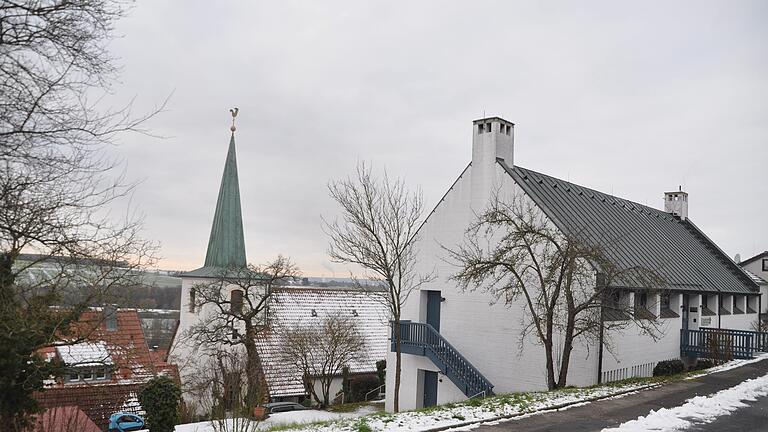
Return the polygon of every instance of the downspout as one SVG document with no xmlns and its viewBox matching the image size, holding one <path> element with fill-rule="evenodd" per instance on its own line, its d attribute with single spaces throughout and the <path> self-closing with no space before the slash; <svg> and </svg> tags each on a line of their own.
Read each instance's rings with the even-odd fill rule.
<svg viewBox="0 0 768 432">
<path fill-rule="evenodd" d="M 717 308 L 718 320 L 718 329 L 722 328 L 721 327 L 721 313 L 722 297 L 721 299 L 722 294 L 719 293 L 718 296 Z"/>
<path fill-rule="evenodd" d="M 605 283 L 603 275 L 599 273 L 596 276 L 596 284 L 598 289 L 602 289 L 600 304 L 600 321 L 598 346 L 598 357 L 597 380 L 597 385 L 602 383 L 603 355 L 604 335 L 604 307 L 603 302 L 605 298 L 605 290 L 602 288 Z"/>
<path fill-rule="evenodd" d="M 597 373 L 598 375 L 597 380 L 597 384 L 602 384 L 602 377 L 603 355 L 604 333 L 604 320 L 603 307 L 601 303 L 600 312 L 601 310 L 600 317 L 599 342 L 598 363 L 598 368 Z"/>
</svg>

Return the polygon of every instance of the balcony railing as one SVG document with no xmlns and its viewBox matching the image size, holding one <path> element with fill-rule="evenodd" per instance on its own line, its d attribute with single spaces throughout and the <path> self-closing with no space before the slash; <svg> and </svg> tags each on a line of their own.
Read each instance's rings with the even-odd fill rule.
<svg viewBox="0 0 768 432">
<path fill-rule="evenodd" d="M 732 359 L 752 359 L 756 352 L 768 352 L 768 333 L 742 330 L 706 328 L 696 330 L 681 329 L 681 354 L 709 358 L 725 360 Z"/>
<path fill-rule="evenodd" d="M 430 324 L 405 321 L 399 323 L 400 328 L 402 352 L 415 355 L 427 356 L 468 398 L 479 394 L 492 395 L 493 385 L 455 348 L 438 332 Z M 391 350 L 395 352 L 394 321 L 392 327 L 393 334 Z"/>
</svg>

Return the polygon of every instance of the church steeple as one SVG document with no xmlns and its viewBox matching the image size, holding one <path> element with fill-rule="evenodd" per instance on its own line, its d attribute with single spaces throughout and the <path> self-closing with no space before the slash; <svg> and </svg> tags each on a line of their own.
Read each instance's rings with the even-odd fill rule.
<svg viewBox="0 0 768 432">
<path fill-rule="evenodd" d="M 238 109 L 230 110 L 233 120 L 230 142 L 219 191 L 215 213 L 210 235 L 204 267 L 211 268 L 246 267 L 246 260 L 240 196 L 235 145 L 235 130 L 234 122 Z"/>
</svg>

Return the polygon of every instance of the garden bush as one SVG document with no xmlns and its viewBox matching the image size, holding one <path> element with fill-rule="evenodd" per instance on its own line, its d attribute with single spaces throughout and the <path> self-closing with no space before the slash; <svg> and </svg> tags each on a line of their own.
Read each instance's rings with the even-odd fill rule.
<svg viewBox="0 0 768 432">
<path fill-rule="evenodd" d="M 376 375 L 361 375 L 351 379 L 350 383 L 351 401 L 358 402 L 364 401 L 366 394 L 380 386 L 379 379 Z"/>
<path fill-rule="evenodd" d="M 380 360 L 376 362 L 377 375 L 379 380 L 379 385 L 383 385 L 385 384 L 386 374 L 386 360 Z"/>
<path fill-rule="evenodd" d="M 179 386 L 170 378 L 166 376 L 159 376 L 149 381 L 139 394 L 139 401 L 146 414 L 147 425 L 152 432 L 173 432 L 175 426 L 179 421 L 179 408 L 181 393 Z"/>
<path fill-rule="evenodd" d="M 673 375 L 678 373 L 682 373 L 685 369 L 685 367 L 682 361 L 678 359 L 674 360 L 668 360 L 659 362 L 654 368 L 653 372 L 653 376 L 664 376 Z"/>
<path fill-rule="evenodd" d="M 695 366 L 690 370 L 700 370 L 707 369 L 712 367 L 716 364 L 713 360 L 709 359 L 698 359 Z"/>
</svg>

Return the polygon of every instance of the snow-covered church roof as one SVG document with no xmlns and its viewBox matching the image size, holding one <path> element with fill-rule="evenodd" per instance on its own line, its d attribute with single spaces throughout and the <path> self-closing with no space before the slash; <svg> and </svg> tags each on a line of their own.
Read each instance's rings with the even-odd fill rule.
<svg viewBox="0 0 768 432">
<path fill-rule="evenodd" d="M 386 306 L 372 292 L 326 288 L 301 287 L 303 288 L 284 288 L 272 294 L 269 310 L 270 320 L 282 326 L 310 325 L 318 325 L 326 316 L 339 314 L 354 320 L 365 340 L 365 350 L 359 360 L 348 365 L 352 373 L 376 372 L 376 362 L 385 359 L 388 346 L 388 314 Z M 305 391 L 302 382 L 302 373 L 293 366 L 281 361 L 281 341 L 278 332 L 267 332 L 259 341 L 258 348 L 271 397 L 279 397 L 303 395 Z"/>
</svg>

